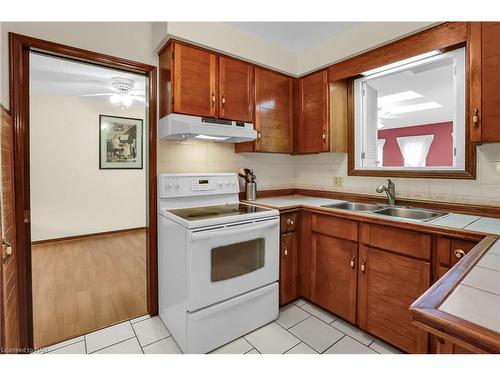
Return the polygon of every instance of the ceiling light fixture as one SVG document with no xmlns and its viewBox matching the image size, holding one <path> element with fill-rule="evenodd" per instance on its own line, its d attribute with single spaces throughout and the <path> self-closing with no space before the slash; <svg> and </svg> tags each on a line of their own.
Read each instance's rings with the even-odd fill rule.
<svg viewBox="0 0 500 375">
<path fill-rule="evenodd" d="M 406 91 L 394 94 L 383 96 L 378 98 L 378 107 L 380 108 L 385 107 L 389 104 L 422 97 L 424 96 L 414 91 L 408 90 L 410 91 Z"/>
<path fill-rule="evenodd" d="M 432 51 L 393 63 L 389 64 L 360 73 L 365 77 L 370 76 L 370 78 L 374 78 L 380 75 L 384 75 L 390 73 L 409 68 L 416 65 L 420 65 L 422 62 L 422 60 L 426 60 L 428 62 L 436 60 L 441 53 L 441 51 L 437 50 Z"/>
<path fill-rule="evenodd" d="M 382 114 L 380 117 L 384 118 L 388 115 L 390 115 L 406 113 L 429 109 L 439 108 L 443 106 L 435 101 L 430 101 L 432 102 L 428 102 L 410 105 L 399 106 L 388 108 L 384 108 L 380 111 Z"/>
</svg>

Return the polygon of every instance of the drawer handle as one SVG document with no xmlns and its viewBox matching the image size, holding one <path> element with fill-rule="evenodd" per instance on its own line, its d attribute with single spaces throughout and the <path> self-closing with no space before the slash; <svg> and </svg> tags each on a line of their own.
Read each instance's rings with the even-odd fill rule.
<svg viewBox="0 0 500 375">
<path fill-rule="evenodd" d="M 456 258 L 461 259 L 464 255 L 465 257 L 465 252 L 461 249 L 456 249 L 455 251 L 454 249 L 454 254 Z"/>
<path fill-rule="evenodd" d="M 13 253 L 12 245 L 4 239 L 2 239 L 2 246 L 5 251 L 2 256 L 3 260 L 5 260 L 10 257 Z"/>
<path fill-rule="evenodd" d="M 353 255 L 350 261 L 350 267 L 353 268 L 354 268 L 355 264 L 355 256 Z"/>
<path fill-rule="evenodd" d="M 213 109 L 215 106 L 215 102 L 216 98 L 214 93 L 211 93 L 211 105 Z"/>
<path fill-rule="evenodd" d="M 284 255 L 287 256 L 288 254 L 288 250 L 286 246 L 284 246 Z"/>
<path fill-rule="evenodd" d="M 362 263 L 361 264 L 361 271 L 364 273 L 366 270 L 366 259 L 363 259 Z"/>
<path fill-rule="evenodd" d="M 294 220 L 290 218 L 288 218 L 286 222 L 288 225 L 293 225 L 294 224 Z"/>
</svg>

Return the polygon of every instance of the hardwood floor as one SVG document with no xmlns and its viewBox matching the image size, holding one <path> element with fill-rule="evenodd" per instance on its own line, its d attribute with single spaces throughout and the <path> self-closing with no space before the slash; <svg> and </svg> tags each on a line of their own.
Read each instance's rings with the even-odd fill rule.
<svg viewBox="0 0 500 375">
<path fill-rule="evenodd" d="M 35 347 L 46 346 L 102 328 L 147 313 L 146 294 L 146 243 L 145 230 L 137 230 L 129 232 L 91 237 L 74 240 L 33 245 L 32 249 L 34 338 Z"/>
</svg>

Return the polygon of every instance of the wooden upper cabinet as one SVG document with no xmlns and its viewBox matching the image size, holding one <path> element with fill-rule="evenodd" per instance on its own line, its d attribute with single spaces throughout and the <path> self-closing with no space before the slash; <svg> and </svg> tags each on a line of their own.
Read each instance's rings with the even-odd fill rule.
<svg viewBox="0 0 500 375">
<path fill-rule="evenodd" d="M 179 113 L 197 116 L 221 118 L 231 120 L 249 122 L 253 122 L 253 66 L 238 60 L 216 54 L 206 50 L 173 41 L 168 44 L 159 56 L 159 84 L 160 100 L 159 107 L 160 117 L 164 117 L 170 113 Z"/>
<path fill-rule="evenodd" d="M 219 102 L 220 108 L 219 113 L 219 117 L 226 119 L 248 122 L 253 122 L 253 66 L 237 60 L 221 56 L 219 58 Z"/>
<path fill-rule="evenodd" d="M 427 353 L 428 334 L 423 330 L 413 325 L 409 309 L 410 305 L 430 287 L 430 263 L 425 261 L 361 245 L 359 249 L 358 270 L 358 306 L 357 315 L 360 328 L 388 342 L 409 353 Z"/>
<path fill-rule="evenodd" d="M 211 117 L 215 117 L 217 109 L 216 84 L 217 55 L 206 51 L 181 44 L 175 43 L 174 46 L 173 64 L 174 68 L 173 91 L 174 102 L 173 107 L 173 112 L 193 115 Z"/>
<path fill-rule="evenodd" d="M 255 129 L 258 133 L 258 137 L 255 143 L 254 150 L 262 152 L 287 153 L 292 153 L 293 143 L 292 123 L 293 117 L 293 83 L 292 78 L 286 76 L 269 70 L 259 68 L 255 68 Z"/>
<path fill-rule="evenodd" d="M 329 151 L 329 97 L 328 74 L 327 70 L 323 70 L 300 79 L 300 108 L 301 106 L 299 125 L 299 138 L 298 142 L 299 148 L 299 153 L 316 153 Z"/>
<path fill-rule="evenodd" d="M 481 125 L 481 142 L 500 142 L 500 22 L 483 22 L 481 25 L 481 107 L 480 115 Z"/>
</svg>

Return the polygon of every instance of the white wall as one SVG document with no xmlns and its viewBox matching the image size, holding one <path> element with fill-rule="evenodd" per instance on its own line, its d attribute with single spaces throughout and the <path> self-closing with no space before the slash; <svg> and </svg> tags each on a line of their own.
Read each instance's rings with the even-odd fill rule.
<svg viewBox="0 0 500 375">
<path fill-rule="evenodd" d="M 166 31 L 169 36 L 182 40 L 190 41 L 210 48 L 223 53 L 234 56 L 288 73 L 293 74 L 297 74 L 297 54 L 290 51 L 256 36 L 248 34 L 226 24 L 219 22 L 167 22 Z M 154 39 L 158 40 L 158 36 Z"/>
<path fill-rule="evenodd" d="M 436 23 L 426 22 L 364 22 L 356 25 L 352 28 L 338 34 L 331 38 L 300 53 L 297 60 L 297 70 L 299 74 L 303 74 L 338 61 L 343 60 L 355 55 L 374 48 L 431 26 Z"/>
<path fill-rule="evenodd" d="M 104 114 L 145 119 L 145 106 L 133 106 L 123 111 L 102 100 L 35 93 L 31 97 L 30 139 L 32 234 L 33 241 L 118 230 L 145 226 L 146 212 L 145 170 L 99 170 L 99 114 Z"/>
<path fill-rule="evenodd" d="M 8 76 L 8 32 L 13 32 L 51 41 L 137 61 L 157 66 L 157 58 L 153 44 L 153 23 L 149 22 L 3 22 L 1 30 L 1 91 L 1 103 L 9 109 Z"/>
</svg>

